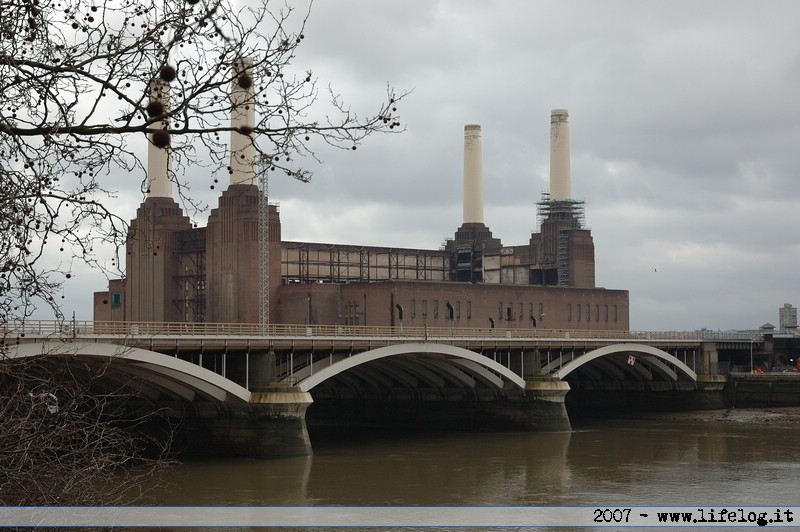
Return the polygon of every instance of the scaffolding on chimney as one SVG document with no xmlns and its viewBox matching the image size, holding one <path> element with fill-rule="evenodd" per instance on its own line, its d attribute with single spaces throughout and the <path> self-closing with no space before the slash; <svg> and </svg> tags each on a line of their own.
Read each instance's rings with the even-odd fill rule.
<svg viewBox="0 0 800 532">
<path fill-rule="evenodd" d="M 542 198 L 537 204 L 537 224 L 540 229 L 543 221 L 548 220 L 559 221 L 566 227 L 570 229 L 585 229 L 585 220 L 584 201 L 571 199 L 569 200 L 551 200 L 548 192 L 542 192 Z"/>
<path fill-rule="evenodd" d="M 537 221 L 540 231 L 544 222 L 556 225 L 558 237 L 557 246 L 556 267 L 558 279 L 556 283 L 560 286 L 570 286 L 570 280 L 569 276 L 570 256 L 569 250 L 572 231 L 585 229 L 585 219 L 584 202 L 579 200 L 551 200 L 548 192 L 542 193 L 542 198 L 537 204 Z"/>
<path fill-rule="evenodd" d="M 558 253 L 558 286 L 569 286 L 569 243 L 571 230 L 562 228 L 559 232 Z"/>
<path fill-rule="evenodd" d="M 261 326 L 265 328 L 269 323 L 269 215 L 268 192 L 268 179 L 269 163 L 262 158 L 258 165 L 259 205 L 259 271 L 260 287 L 259 310 L 259 318 Z"/>
</svg>

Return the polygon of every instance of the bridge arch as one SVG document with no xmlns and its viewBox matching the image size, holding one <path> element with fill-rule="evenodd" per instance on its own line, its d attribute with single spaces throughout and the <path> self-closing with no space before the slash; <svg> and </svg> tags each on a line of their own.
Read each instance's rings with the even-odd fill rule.
<svg viewBox="0 0 800 532">
<path fill-rule="evenodd" d="M 447 344 L 423 342 L 425 343 L 404 343 L 391 345 L 352 355 L 332 363 L 302 378 L 296 385 L 305 393 L 330 378 L 367 363 L 382 359 L 409 359 L 424 362 L 415 369 L 424 379 L 426 372 L 432 374 L 426 378 L 431 381 L 436 379 L 438 375 L 444 375 L 451 379 L 457 379 L 467 386 L 474 386 L 473 378 L 502 390 L 508 382 L 521 389 L 525 389 L 525 380 L 508 368 L 483 355 L 470 350 Z"/>
<path fill-rule="evenodd" d="M 59 357 L 80 360 L 98 368 L 103 364 L 107 364 L 124 374 L 138 378 L 144 387 L 185 400 L 192 401 L 199 397 L 229 403 L 248 403 L 252 395 L 249 391 L 230 380 L 202 367 L 174 357 L 138 348 L 105 343 L 46 341 L 16 345 L 9 350 L 9 356 L 13 358 L 36 357 Z M 109 374 L 109 385 L 114 386 Z"/>
<path fill-rule="evenodd" d="M 678 373 L 669 366 L 672 366 L 695 382 L 697 381 L 697 374 L 684 363 L 674 356 L 663 350 L 644 344 L 623 343 L 605 346 L 586 353 L 572 360 L 553 373 L 554 376 L 563 379 L 572 372 L 584 365 L 598 359 L 619 353 L 639 353 L 645 355 L 644 360 L 658 371 L 673 380 L 678 380 Z"/>
</svg>

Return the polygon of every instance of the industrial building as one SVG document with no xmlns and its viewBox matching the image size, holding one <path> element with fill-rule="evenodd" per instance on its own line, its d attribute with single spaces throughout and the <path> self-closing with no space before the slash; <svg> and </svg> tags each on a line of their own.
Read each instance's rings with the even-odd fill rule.
<svg viewBox="0 0 800 532">
<path fill-rule="evenodd" d="M 149 143 L 148 194 L 131 223 L 126 248 L 126 278 L 109 282 L 108 290 L 94 293 L 94 320 L 103 321 L 250 323 L 340 325 L 627 330 L 629 326 L 629 292 L 595 287 L 594 240 L 584 221 L 584 203 L 571 197 L 568 111 L 557 108 L 551 113 L 550 190 L 537 202 L 539 229 L 526 244 L 504 246 L 485 223 L 483 215 L 483 175 L 480 125 L 464 126 L 464 178 L 463 223 L 440 249 L 419 249 L 282 241 L 279 207 L 268 204 L 258 185 L 255 147 L 250 137 L 239 131 L 252 131 L 255 120 L 252 89 L 233 84 L 232 95 L 231 171 L 229 183 L 209 217 L 206 227 L 194 227 L 173 198 L 169 173 L 169 151 Z M 165 87 L 151 92 L 151 98 L 164 98 Z"/>
</svg>

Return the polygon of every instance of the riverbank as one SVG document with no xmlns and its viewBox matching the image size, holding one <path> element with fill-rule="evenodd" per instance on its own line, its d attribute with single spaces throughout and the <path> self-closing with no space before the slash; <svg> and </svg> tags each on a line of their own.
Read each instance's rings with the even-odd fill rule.
<svg viewBox="0 0 800 532">
<path fill-rule="evenodd" d="M 677 412 L 660 412 L 643 414 L 642 417 L 648 419 L 665 419 L 679 421 L 720 421 L 736 423 L 798 424 L 800 424 L 800 407 L 771 407 L 767 408 L 730 408 L 715 410 L 708 410 Z"/>
</svg>

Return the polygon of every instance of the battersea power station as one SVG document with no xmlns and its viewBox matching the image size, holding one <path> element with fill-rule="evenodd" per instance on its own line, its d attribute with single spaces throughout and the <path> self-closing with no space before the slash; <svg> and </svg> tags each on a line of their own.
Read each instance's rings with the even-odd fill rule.
<svg viewBox="0 0 800 532">
<path fill-rule="evenodd" d="M 537 201 L 538 230 L 522 245 L 505 245 L 486 225 L 483 214 L 483 176 L 481 129 L 479 125 L 464 126 L 463 222 L 440 249 L 413 249 L 282 240 L 279 207 L 268 204 L 258 185 L 255 147 L 250 137 L 237 131 L 256 124 L 252 90 L 233 85 L 232 94 L 231 172 L 228 187 L 222 192 L 204 227 L 194 227 L 172 196 L 169 151 L 149 144 L 147 196 L 131 222 L 126 247 L 126 276 L 109 282 L 108 290 L 94 293 L 94 320 L 102 321 L 248 323 L 284 324 L 529 329 L 629 330 L 629 292 L 595 287 L 594 241 L 584 219 L 584 202 L 572 199 L 568 112 L 560 108 L 551 112 L 550 190 Z M 150 98 L 163 98 L 163 94 L 153 91 Z"/>
</svg>

